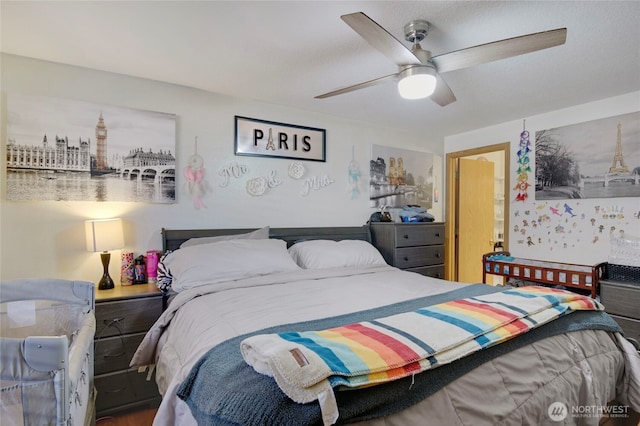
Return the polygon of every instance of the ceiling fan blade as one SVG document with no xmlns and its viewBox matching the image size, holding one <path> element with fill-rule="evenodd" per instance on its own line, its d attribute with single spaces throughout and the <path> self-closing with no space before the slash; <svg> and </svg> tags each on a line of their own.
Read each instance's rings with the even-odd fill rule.
<svg viewBox="0 0 640 426">
<path fill-rule="evenodd" d="M 437 79 L 435 91 L 430 97 L 435 103 L 443 107 L 447 105 L 456 101 L 456 98 L 452 91 L 448 85 L 440 75 L 437 75 L 436 78 Z"/>
<path fill-rule="evenodd" d="M 357 12 L 341 16 L 341 19 L 363 38 L 372 46 L 382 53 L 397 65 L 421 64 L 420 60 L 402 43 L 382 27 L 362 12 Z"/>
<path fill-rule="evenodd" d="M 313 97 L 316 99 L 322 99 L 346 93 L 354 91 L 376 85 L 390 79 L 397 77 L 397 73 L 384 76 L 361 83 L 336 90 L 320 95 Z"/>
<path fill-rule="evenodd" d="M 562 28 L 553 30 L 530 34 L 480 45 L 432 57 L 432 61 L 436 66 L 438 72 L 446 72 L 520 55 L 564 44 L 566 40 L 567 28 Z"/>
</svg>

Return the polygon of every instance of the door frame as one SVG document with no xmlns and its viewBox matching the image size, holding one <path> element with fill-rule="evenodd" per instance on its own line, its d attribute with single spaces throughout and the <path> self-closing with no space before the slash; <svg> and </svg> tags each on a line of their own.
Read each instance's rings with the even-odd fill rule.
<svg viewBox="0 0 640 426">
<path fill-rule="evenodd" d="M 508 252 L 509 242 L 509 216 L 510 172 L 510 142 L 502 143 L 469 149 L 461 151 L 446 153 L 446 174 L 445 233 L 445 279 L 455 281 L 457 277 L 457 266 L 458 218 L 460 213 L 458 210 L 458 188 L 457 184 L 458 172 L 457 164 L 459 158 L 475 155 L 498 151 L 503 151 L 504 157 L 504 192 L 505 198 L 504 203 L 504 250 Z"/>
</svg>

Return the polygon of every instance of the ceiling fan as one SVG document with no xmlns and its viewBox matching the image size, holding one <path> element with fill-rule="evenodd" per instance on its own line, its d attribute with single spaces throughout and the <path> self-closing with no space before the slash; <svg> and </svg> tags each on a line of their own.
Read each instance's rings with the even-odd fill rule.
<svg viewBox="0 0 640 426">
<path fill-rule="evenodd" d="M 341 15 L 341 19 L 369 43 L 398 66 L 398 72 L 346 87 L 316 96 L 315 99 L 322 99 L 373 86 L 391 79 L 398 79 L 398 89 L 402 97 L 409 99 L 418 99 L 428 97 L 442 107 L 456 101 L 455 96 L 440 74 L 446 72 L 507 58 L 564 44 L 566 40 L 567 29 L 563 28 L 515 37 L 475 46 L 431 57 L 431 52 L 420 47 L 420 42 L 428 35 L 429 23 L 424 20 L 414 20 L 404 26 L 405 39 L 414 44 L 410 50 L 382 27 L 362 12 Z"/>
</svg>

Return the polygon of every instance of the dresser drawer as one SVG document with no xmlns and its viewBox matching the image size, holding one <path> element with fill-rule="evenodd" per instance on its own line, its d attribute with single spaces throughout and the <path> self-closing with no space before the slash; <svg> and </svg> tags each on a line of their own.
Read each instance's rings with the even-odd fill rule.
<svg viewBox="0 0 640 426">
<path fill-rule="evenodd" d="M 130 368 L 129 370 L 95 376 L 94 383 L 97 391 L 96 406 L 96 411 L 98 412 L 153 398 L 160 396 L 153 375 L 150 381 L 146 381 L 147 373 L 138 373 L 137 368 Z"/>
<path fill-rule="evenodd" d="M 96 338 L 99 338 L 146 331 L 153 325 L 162 312 L 162 297 L 149 297 L 142 298 L 96 303 Z"/>
<path fill-rule="evenodd" d="M 395 266 L 402 269 L 412 268 L 433 265 L 442 264 L 444 259 L 444 246 L 425 246 L 421 247 L 400 248 L 395 251 Z"/>
<path fill-rule="evenodd" d="M 626 338 L 632 338 L 640 342 L 640 320 L 622 317 L 615 315 L 610 315 L 621 327 L 623 330 Z"/>
<path fill-rule="evenodd" d="M 424 267 L 408 268 L 405 270 L 409 271 L 419 273 L 419 274 L 435 278 L 444 279 L 444 265 L 438 265 L 434 266 Z"/>
<path fill-rule="evenodd" d="M 635 284 L 607 281 L 605 280 L 600 282 L 600 295 L 602 304 L 605 306 L 605 310 L 609 313 L 637 319 L 640 314 L 640 285 Z"/>
<path fill-rule="evenodd" d="M 444 244 L 444 225 L 435 225 L 423 226 L 411 224 L 396 226 L 395 229 L 395 235 L 396 247 L 410 247 L 426 245 L 437 245 Z"/>
<path fill-rule="evenodd" d="M 121 370 L 125 370 L 129 368 L 129 364 L 137 348 L 143 339 L 146 333 L 143 332 L 134 334 L 104 338 L 94 341 L 94 367 L 95 375 Z"/>
</svg>

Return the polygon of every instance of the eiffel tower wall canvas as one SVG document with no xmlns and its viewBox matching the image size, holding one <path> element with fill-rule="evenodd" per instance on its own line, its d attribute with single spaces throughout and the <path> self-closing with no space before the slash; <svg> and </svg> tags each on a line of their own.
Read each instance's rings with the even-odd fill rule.
<svg viewBox="0 0 640 426">
<path fill-rule="evenodd" d="M 536 200 L 588 198 L 640 197 L 640 111 L 567 126 L 535 131 L 535 164 Z"/>
</svg>

